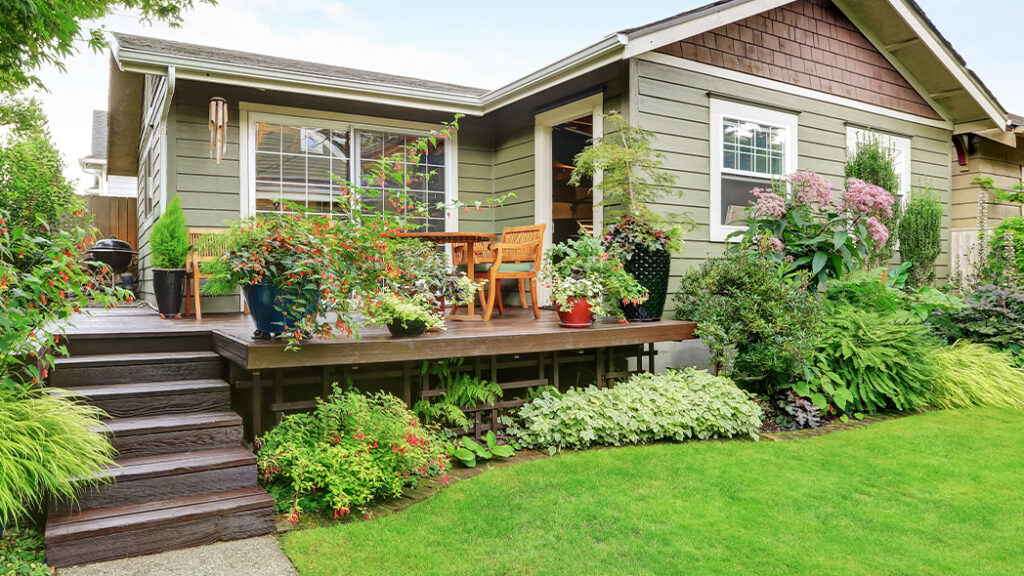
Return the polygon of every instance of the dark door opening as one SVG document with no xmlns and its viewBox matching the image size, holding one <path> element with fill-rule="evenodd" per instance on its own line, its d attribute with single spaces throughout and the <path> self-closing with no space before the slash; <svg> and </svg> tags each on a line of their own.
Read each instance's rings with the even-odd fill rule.
<svg viewBox="0 0 1024 576">
<path fill-rule="evenodd" d="M 589 232 L 593 229 L 593 219 L 594 211 L 591 180 L 587 178 L 578 186 L 570 186 L 568 182 L 575 167 L 575 158 L 586 146 L 593 135 L 593 123 L 591 115 L 587 115 L 552 128 L 552 242 L 556 243 L 578 237 L 581 227 Z"/>
</svg>

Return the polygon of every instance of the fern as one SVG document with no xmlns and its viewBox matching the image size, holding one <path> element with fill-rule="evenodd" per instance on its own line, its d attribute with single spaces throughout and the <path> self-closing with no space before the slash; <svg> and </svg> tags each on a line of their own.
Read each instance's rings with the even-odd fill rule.
<svg viewBox="0 0 1024 576">
<path fill-rule="evenodd" d="M 475 377 L 468 374 L 455 372 L 463 363 L 463 358 L 450 358 L 437 363 L 424 362 L 422 372 L 424 376 L 430 374 L 439 377 L 439 387 L 446 389 L 443 394 L 431 400 L 421 399 L 414 404 L 413 411 L 427 424 L 437 424 L 468 429 L 471 423 L 463 411 L 464 408 L 482 405 L 492 405 L 502 397 L 503 391 L 498 383 L 488 380 Z"/>
<path fill-rule="evenodd" d="M 895 313 L 880 313 L 860 309 L 844 302 L 829 307 L 821 340 L 817 346 L 819 355 L 827 365 L 837 384 L 846 388 L 852 396 L 852 405 L 859 410 L 872 412 L 885 408 L 911 410 L 931 404 L 931 382 L 939 375 L 930 355 L 939 345 L 928 333 L 928 328 L 918 322 L 907 322 L 906 315 Z"/>
</svg>

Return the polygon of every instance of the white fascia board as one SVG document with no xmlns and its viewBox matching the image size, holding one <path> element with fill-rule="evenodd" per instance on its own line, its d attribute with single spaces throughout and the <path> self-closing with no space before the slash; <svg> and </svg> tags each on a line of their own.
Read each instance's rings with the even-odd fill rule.
<svg viewBox="0 0 1024 576">
<path fill-rule="evenodd" d="M 559 83 L 586 73 L 616 61 L 625 59 L 624 51 L 627 47 L 627 38 L 621 34 L 613 34 L 594 44 L 505 86 L 484 94 L 480 99 L 486 113 L 536 93 Z"/>
<path fill-rule="evenodd" d="M 705 15 L 698 16 L 675 25 L 670 26 L 645 34 L 629 38 L 624 57 L 629 58 L 641 55 L 666 45 L 672 42 L 698 35 L 709 30 L 715 29 L 790 3 L 793 0 L 751 0 L 714 10 Z"/>
<path fill-rule="evenodd" d="M 285 71 L 209 61 L 200 59 L 141 51 L 129 50 L 120 47 L 113 52 L 122 71 L 164 75 L 168 66 L 175 66 L 178 79 L 195 80 L 290 92 L 329 96 L 422 109 L 476 115 L 482 115 L 479 97 L 450 94 L 399 86 L 325 77 L 301 72 Z"/>
<path fill-rule="evenodd" d="M 887 0 L 890 4 L 923 42 L 983 109 L 998 127 L 1004 128 L 1010 124 L 1006 112 L 1001 109 L 1000 105 L 989 96 L 986 91 L 979 86 L 959 61 L 949 50 L 945 43 L 936 36 L 934 30 L 919 18 L 916 12 L 903 0 Z"/>
</svg>

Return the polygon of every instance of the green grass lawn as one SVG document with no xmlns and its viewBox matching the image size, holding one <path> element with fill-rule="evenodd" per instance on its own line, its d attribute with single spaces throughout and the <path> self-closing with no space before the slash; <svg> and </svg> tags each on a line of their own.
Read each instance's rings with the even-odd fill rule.
<svg viewBox="0 0 1024 576">
<path fill-rule="evenodd" d="M 1010 411 L 977 410 L 935 412 L 876 424 L 863 429 L 785 443 L 713 442 L 635 447 L 575 453 L 485 472 L 401 513 L 377 520 L 289 533 L 284 538 L 284 549 L 303 576 L 382 574 L 532 575 L 541 574 L 859 575 L 1011 575 L 1024 573 L 1024 414 Z"/>
</svg>

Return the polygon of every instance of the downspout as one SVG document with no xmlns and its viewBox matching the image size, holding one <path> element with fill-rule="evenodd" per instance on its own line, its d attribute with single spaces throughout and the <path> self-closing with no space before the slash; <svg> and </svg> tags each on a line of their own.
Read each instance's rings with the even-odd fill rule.
<svg viewBox="0 0 1024 576">
<path fill-rule="evenodd" d="M 168 66 L 167 71 L 167 83 L 166 94 L 161 113 L 160 120 L 161 160 L 161 214 L 166 210 L 168 193 L 167 188 L 167 168 L 168 164 L 167 159 L 167 122 L 175 89 L 176 81 L 176 68 L 173 66 Z"/>
</svg>

